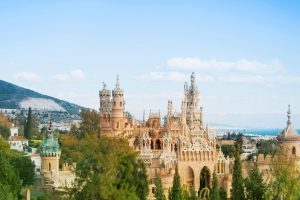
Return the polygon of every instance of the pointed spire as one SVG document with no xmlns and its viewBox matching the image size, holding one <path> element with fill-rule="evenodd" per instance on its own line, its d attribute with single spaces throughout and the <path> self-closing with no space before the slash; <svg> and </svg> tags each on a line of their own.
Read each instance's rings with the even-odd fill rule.
<svg viewBox="0 0 300 200">
<path fill-rule="evenodd" d="M 119 79 L 119 75 L 117 74 L 116 88 L 120 88 Z"/>
<path fill-rule="evenodd" d="M 195 84 L 195 76 L 194 72 L 192 72 L 191 77 L 191 86 L 193 87 Z"/>
<path fill-rule="evenodd" d="M 105 84 L 107 83 L 103 82 L 103 90 L 106 90 L 107 85 Z"/>
<path fill-rule="evenodd" d="M 289 126 L 291 123 L 291 107 L 289 103 L 288 107 L 287 116 L 288 120 L 287 123 Z"/>
</svg>

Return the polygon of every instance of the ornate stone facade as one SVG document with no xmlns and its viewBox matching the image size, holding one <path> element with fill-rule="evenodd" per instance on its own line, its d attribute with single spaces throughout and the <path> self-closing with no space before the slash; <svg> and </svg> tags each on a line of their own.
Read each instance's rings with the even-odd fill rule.
<svg viewBox="0 0 300 200">
<path fill-rule="evenodd" d="M 216 140 L 211 129 L 204 125 L 203 118 L 203 110 L 200 106 L 200 94 L 195 82 L 194 72 L 191 76 L 191 84 L 184 83 L 184 98 L 181 105 L 181 112 L 178 113 L 173 111 L 173 102 L 168 100 L 168 111 L 166 116 L 164 125 L 161 124 L 161 114 L 151 112 L 148 120 L 136 121 L 129 115 L 125 113 L 123 92 L 120 88 L 119 80 L 117 79 L 116 87 L 112 92 L 106 88 L 105 83 L 99 94 L 100 98 L 100 130 L 101 134 L 111 136 L 119 136 L 128 139 L 129 143 L 135 150 L 139 152 L 139 157 L 146 164 L 150 185 L 151 192 L 155 189 L 154 182 L 155 178 L 159 176 L 162 180 L 164 190 L 166 194 L 172 183 L 176 164 L 181 178 L 182 185 L 193 186 L 196 191 L 205 187 L 211 187 L 212 174 L 215 170 L 218 176 L 220 184 L 226 191 L 229 196 L 232 176 L 229 167 L 229 159 L 224 157 L 223 153 L 216 148 Z M 154 198 L 151 193 L 149 198 Z"/>
</svg>

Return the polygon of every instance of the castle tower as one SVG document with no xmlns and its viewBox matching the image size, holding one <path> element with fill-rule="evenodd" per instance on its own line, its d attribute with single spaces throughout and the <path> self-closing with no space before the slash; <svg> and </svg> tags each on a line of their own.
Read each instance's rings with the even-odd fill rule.
<svg viewBox="0 0 300 200">
<path fill-rule="evenodd" d="M 51 124 L 51 120 L 50 123 L 48 130 L 47 136 L 44 140 L 40 147 L 41 163 L 41 174 L 44 174 L 42 175 L 49 173 L 52 175 L 54 175 L 58 176 L 59 174 L 59 161 L 61 153 L 58 142 L 58 140 L 54 138 L 52 131 Z"/>
<path fill-rule="evenodd" d="M 282 133 L 277 136 L 277 140 L 279 141 L 280 148 L 282 148 L 285 153 L 286 153 L 288 157 L 295 157 L 299 158 L 300 156 L 300 147 L 299 149 L 300 143 L 300 136 L 294 127 L 293 127 L 291 119 L 291 112 L 290 105 L 288 106 L 287 117 L 287 126 L 282 132 Z M 298 160 L 298 164 L 300 164 L 300 160 Z"/>
<path fill-rule="evenodd" d="M 122 131 L 124 128 L 124 109 L 125 103 L 123 95 L 123 92 L 120 87 L 119 81 L 119 77 L 117 75 L 117 79 L 115 88 L 112 92 L 112 102 L 111 117 L 112 123 L 111 121 L 111 126 L 114 132 L 115 131 Z"/>
<path fill-rule="evenodd" d="M 100 110 L 100 132 L 103 133 L 110 131 L 111 127 L 111 118 L 110 120 L 111 114 L 111 91 L 107 89 L 107 87 L 105 83 L 103 83 L 103 89 L 99 92 L 100 102 L 100 107 L 99 112 Z"/>
</svg>

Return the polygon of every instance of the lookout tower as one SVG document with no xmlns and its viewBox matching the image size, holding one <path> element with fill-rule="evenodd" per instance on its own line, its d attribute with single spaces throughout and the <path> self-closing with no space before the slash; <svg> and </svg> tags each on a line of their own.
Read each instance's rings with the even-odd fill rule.
<svg viewBox="0 0 300 200">
<path fill-rule="evenodd" d="M 46 137 L 41 145 L 40 149 L 41 161 L 41 174 L 51 173 L 53 175 L 57 175 L 58 177 L 59 169 L 59 161 L 61 153 L 59 146 L 58 141 L 53 135 L 53 131 L 51 125 L 51 120 L 47 131 L 47 137 Z"/>
</svg>

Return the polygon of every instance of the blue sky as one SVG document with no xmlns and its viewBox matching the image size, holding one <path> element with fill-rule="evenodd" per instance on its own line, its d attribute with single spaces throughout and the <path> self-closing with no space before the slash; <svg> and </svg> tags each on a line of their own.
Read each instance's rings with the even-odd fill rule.
<svg viewBox="0 0 300 200">
<path fill-rule="evenodd" d="M 194 71 L 197 77 L 197 84 L 201 94 L 201 102 L 205 110 L 205 115 L 207 123 L 223 123 L 238 126 L 263 127 L 285 127 L 287 105 L 292 104 L 293 123 L 300 128 L 300 69 L 298 65 L 300 58 L 300 16 L 299 12 L 300 4 L 296 1 L 225 1 L 155 1 L 144 1 L 0 1 L 0 79 L 8 81 L 31 89 L 85 106 L 98 109 L 99 103 L 98 92 L 104 81 L 113 89 L 117 73 L 126 97 L 126 109 L 138 118 L 142 116 L 143 110 L 160 110 L 165 113 L 168 99 L 172 99 L 178 110 L 182 99 L 184 81 L 188 81 L 190 74 Z"/>
</svg>

